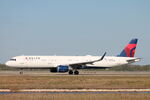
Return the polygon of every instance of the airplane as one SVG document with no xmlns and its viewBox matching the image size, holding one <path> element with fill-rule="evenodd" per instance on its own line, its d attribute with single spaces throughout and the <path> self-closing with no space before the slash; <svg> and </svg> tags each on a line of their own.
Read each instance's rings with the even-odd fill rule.
<svg viewBox="0 0 150 100">
<path fill-rule="evenodd" d="M 32 69 L 36 68 L 41 69 L 50 69 L 50 72 L 57 73 L 57 72 L 60 73 L 68 72 L 68 74 L 73 75 L 71 74 L 78 75 L 79 73 L 78 69 L 91 69 L 100 68 L 98 69 L 110 68 L 116 66 L 122 65 L 129 64 L 140 61 L 140 58 L 134 57 L 138 40 L 138 39 L 134 38 L 136 39 L 132 39 L 122 51 L 119 55 L 115 56 L 104 56 L 106 55 L 106 51 L 101 57 L 97 56 L 93 56 L 89 55 L 85 56 L 28 56 L 22 55 L 24 56 L 17 56 L 12 58 L 4 64 L 7 66 L 17 68 L 24 69 L 29 68 L 27 69 Z"/>
</svg>

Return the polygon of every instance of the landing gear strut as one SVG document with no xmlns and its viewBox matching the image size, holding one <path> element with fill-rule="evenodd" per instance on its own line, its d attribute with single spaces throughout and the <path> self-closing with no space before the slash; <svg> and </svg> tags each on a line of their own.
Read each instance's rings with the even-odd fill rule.
<svg viewBox="0 0 150 100">
<path fill-rule="evenodd" d="M 73 75 L 78 75 L 79 73 L 79 71 L 75 70 L 69 70 L 69 74 L 71 75 L 75 74 Z"/>
<path fill-rule="evenodd" d="M 20 70 L 19 74 L 22 75 L 23 73 L 23 69 L 20 69 Z"/>
</svg>

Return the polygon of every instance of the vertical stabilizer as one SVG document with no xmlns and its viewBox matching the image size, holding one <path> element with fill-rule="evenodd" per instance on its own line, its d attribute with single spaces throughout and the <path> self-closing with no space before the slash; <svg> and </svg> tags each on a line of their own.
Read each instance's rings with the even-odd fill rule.
<svg viewBox="0 0 150 100">
<path fill-rule="evenodd" d="M 135 53 L 138 40 L 139 39 L 132 39 L 129 43 L 123 50 L 120 54 L 120 55 L 117 56 L 126 57 L 134 57 L 134 55 Z"/>
</svg>

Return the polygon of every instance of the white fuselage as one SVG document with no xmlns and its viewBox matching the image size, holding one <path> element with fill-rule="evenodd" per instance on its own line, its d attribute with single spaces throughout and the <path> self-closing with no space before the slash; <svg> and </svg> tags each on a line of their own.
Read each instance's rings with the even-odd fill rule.
<svg viewBox="0 0 150 100">
<path fill-rule="evenodd" d="M 5 63 L 8 66 L 18 68 L 49 68 L 56 67 L 60 65 L 68 65 L 78 63 L 84 62 L 97 60 L 98 59 L 102 57 L 98 56 L 16 56 L 18 57 L 14 57 Z M 96 67 L 111 67 L 121 65 L 128 64 L 129 62 L 127 60 L 137 59 L 133 57 L 120 57 L 110 56 L 106 56 L 102 61 L 98 61 L 93 63 L 94 64 L 88 64 L 85 66 Z M 134 62 L 136 62 L 135 60 Z"/>
</svg>

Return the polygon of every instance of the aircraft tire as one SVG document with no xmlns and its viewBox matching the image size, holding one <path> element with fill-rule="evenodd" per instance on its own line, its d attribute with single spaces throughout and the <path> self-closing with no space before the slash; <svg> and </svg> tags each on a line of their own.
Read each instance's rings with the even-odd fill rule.
<svg viewBox="0 0 150 100">
<path fill-rule="evenodd" d="M 79 73 L 79 71 L 75 70 L 74 73 L 76 75 L 80 74 Z"/>
<path fill-rule="evenodd" d="M 71 70 L 69 70 L 69 75 L 72 75 L 73 73 L 73 71 Z"/>
</svg>

